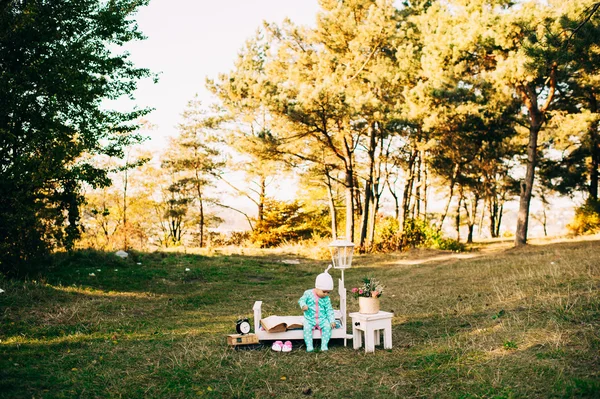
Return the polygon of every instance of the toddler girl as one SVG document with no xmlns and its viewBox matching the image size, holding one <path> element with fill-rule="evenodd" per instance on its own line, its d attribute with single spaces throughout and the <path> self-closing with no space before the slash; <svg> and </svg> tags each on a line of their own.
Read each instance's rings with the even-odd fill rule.
<svg viewBox="0 0 600 399">
<path fill-rule="evenodd" d="M 304 312 L 304 320 L 303 329 L 304 339 L 308 352 L 314 351 L 312 333 L 315 328 L 321 330 L 321 351 L 327 351 L 332 329 L 336 326 L 334 314 L 329 295 L 333 289 L 334 284 L 331 275 L 327 272 L 331 268 L 331 264 L 325 272 L 318 275 L 315 282 L 315 288 L 306 290 L 298 302 L 301 308 Z"/>
</svg>

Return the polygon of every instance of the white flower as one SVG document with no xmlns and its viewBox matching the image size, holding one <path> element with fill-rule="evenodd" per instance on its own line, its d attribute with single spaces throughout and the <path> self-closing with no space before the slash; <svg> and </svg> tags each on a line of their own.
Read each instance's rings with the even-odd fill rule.
<svg viewBox="0 0 600 399">
<path fill-rule="evenodd" d="M 89 276 L 96 276 L 95 273 L 89 273 Z"/>
<path fill-rule="evenodd" d="M 190 271 L 190 269 L 188 268 L 186 268 L 185 271 Z"/>
<path fill-rule="evenodd" d="M 102 269 L 97 269 L 98 272 L 102 271 L 100 270 Z"/>
<path fill-rule="evenodd" d="M 5 291 L 2 289 L 0 289 L 0 293 L 4 293 Z"/>
</svg>

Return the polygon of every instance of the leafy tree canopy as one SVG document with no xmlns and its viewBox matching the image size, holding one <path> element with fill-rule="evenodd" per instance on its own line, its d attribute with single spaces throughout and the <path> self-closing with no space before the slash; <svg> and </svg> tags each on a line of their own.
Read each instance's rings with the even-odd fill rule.
<svg viewBox="0 0 600 399">
<path fill-rule="evenodd" d="M 126 52 L 116 52 L 118 48 L 127 42 L 144 38 L 132 17 L 140 6 L 147 4 L 148 0 L 12 0 L 0 2 L 0 209 L 0 271 L 17 271 L 24 261 L 33 259 L 56 247 L 70 247 L 78 234 L 78 206 L 82 199 L 80 188 L 83 182 L 97 187 L 109 184 L 106 172 L 89 162 L 92 155 L 121 156 L 123 147 L 141 140 L 135 121 L 150 110 L 144 109 L 118 113 L 103 107 L 103 100 L 115 99 L 133 92 L 139 79 L 152 76 L 149 70 L 133 66 Z"/>
</svg>

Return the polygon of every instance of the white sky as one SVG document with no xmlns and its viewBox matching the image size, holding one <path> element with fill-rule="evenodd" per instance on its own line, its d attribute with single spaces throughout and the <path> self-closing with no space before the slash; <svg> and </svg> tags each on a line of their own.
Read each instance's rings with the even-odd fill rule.
<svg viewBox="0 0 600 399">
<path fill-rule="evenodd" d="M 318 8 L 318 0 L 151 0 L 149 6 L 142 8 L 135 18 L 141 30 L 149 39 L 128 45 L 127 49 L 131 54 L 131 60 L 139 67 L 145 67 L 161 75 L 157 85 L 149 81 L 141 81 L 135 94 L 137 107 L 151 107 L 156 109 L 146 118 L 157 127 L 152 133 L 151 148 L 162 148 L 166 142 L 165 137 L 175 135 L 177 125 L 187 103 L 197 93 L 206 106 L 214 101 L 205 87 L 205 77 L 217 78 L 218 74 L 230 71 L 238 53 L 242 48 L 246 40 L 252 36 L 265 20 L 279 24 L 287 17 L 298 25 L 313 25 Z"/>
</svg>

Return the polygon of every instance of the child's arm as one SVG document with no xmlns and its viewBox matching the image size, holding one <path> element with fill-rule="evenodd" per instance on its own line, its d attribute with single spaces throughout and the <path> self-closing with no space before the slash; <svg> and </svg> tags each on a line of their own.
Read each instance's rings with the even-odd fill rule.
<svg viewBox="0 0 600 399">
<path fill-rule="evenodd" d="M 335 323 L 335 318 L 334 311 L 332 306 L 331 301 L 329 297 L 327 297 L 327 301 L 325 303 L 325 307 L 327 318 L 327 319 L 332 325 L 332 327 Z"/>
<path fill-rule="evenodd" d="M 306 301 L 307 303 L 307 293 L 306 291 L 300 299 L 299 299 L 298 303 L 302 310 L 306 310 L 308 307 Z"/>
</svg>

